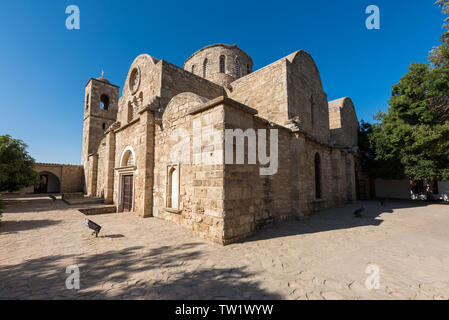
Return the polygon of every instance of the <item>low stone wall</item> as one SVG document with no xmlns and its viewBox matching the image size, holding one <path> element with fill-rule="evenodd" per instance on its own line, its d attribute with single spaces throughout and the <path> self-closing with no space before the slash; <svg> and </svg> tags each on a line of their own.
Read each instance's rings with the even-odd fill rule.
<svg viewBox="0 0 449 320">
<path fill-rule="evenodd" d="M 38 173 L 48 173 L 54 175 L 58 180 L 60 188 L 60 193 L 71 193 L 84 192 L 84 171 L 82 165 L 55 164 L 43 163 L 36 163 L 33 168 Z M 32 187 L 25 188 L 16 193 L 23 194 L 31 194 L 35 192 L 34 186 L 30 186 Z"/>
</svg>

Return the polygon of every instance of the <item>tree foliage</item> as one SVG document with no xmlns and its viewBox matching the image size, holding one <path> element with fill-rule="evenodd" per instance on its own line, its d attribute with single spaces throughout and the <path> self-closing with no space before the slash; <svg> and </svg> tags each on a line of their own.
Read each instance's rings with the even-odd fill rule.
<svg viewBox="0 0 449 320">
<path fill-rule="evenodd" d="M 7 191 L 12 192 L 17 191 L 23 188 L 31 186 L 36 182 L 37 174 L 33 169 L 34 159 L 27 153 L 27 145 L 21 140 L 11 138 L 9 135 L 0 136 L 0 191 Z"/>
<path fill-rule="evenodd" d="M 395 179 L 400 179 L 404 178 L 404 169 L 402 163 L 390 153 L 388 157 L 385 158 L 378 156 L 378 148 L 376 148 L 376 143 L 382 143 L 381 137 L 376 135 L 377 139 L 373 139 L 374 134 L 373 133 L 377 128 L 376 124 L 373 125 L 362 120 L 360 125 L 359 138 L 360 161 L 364 172 L 366 174 L 372 178 Z"/>
</svg>

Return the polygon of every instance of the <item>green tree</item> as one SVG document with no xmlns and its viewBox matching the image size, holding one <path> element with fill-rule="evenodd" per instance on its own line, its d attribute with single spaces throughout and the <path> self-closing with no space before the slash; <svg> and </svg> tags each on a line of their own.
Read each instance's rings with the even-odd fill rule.
<svg viewBox="0 0 449 320">
<path fill-rule="evenodd" d="M 360 161 L 362 167 L 365 174 L 374 179 L 376 178 L 389 179 L 400 179 L 404 178 L 404 169 L 402 164 L 398 159 L 398 158 L 391 155 L 387 158 L 379 157 L 377 154 L 376 143 L 381 143 L 380 135 L 374 136 L 378 139 L 373 139 L 373 132 L 377 129 L 377 125 L 368 123 L 361 120 L 358 141 L 359 141 Z"/>
<path fill-rule="evenodd" d="M 449 179 L 449 123 L 448 114 L 444 114 L 442 110 L 447 109 L 447 104 L 435 103 L 436 100 L 441 101 L 442 97 L 449 95 L 449 72 L 432 68 L 425 64 L 412 64 L 409 71 L 400 81 L 397 85 L 393 86 L 392 96 L 389 102 L 390 107 L 387 113 L 379 113 L 377 119 L 382 122 L 375 126 L 371 137 L 376 153 L 376 160 L 392 161 L 399 159 L 406 175 L 415 180 L 422 180 L 430 182 L 436 180 Z"/>
<path fill-rule="evenodd" d="M 27 152 L 27 145 L 22 141 L 17 139 L 13 139 L 8 135 L 0 136 L 0 192 L 5 191 L 14 192 L 26 187 L 32 186 L 37 180 L 37 173 L 33 170 L 34 160 Z"/>
</svg>

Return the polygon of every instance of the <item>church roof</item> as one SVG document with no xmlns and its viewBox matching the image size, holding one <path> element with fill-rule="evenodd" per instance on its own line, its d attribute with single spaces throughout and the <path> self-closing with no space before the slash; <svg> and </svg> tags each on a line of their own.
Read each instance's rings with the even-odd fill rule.
<svg viewBox="0 0 449 320">
<path fill-rule="evenodd" d="M 108 84 L 110 84 L 110 82 L 105 78 L 103 77 L 105 76 L 99 76 L 101 77 L 97 77 L 96 80 L 98 80 Z"/>
</svg>

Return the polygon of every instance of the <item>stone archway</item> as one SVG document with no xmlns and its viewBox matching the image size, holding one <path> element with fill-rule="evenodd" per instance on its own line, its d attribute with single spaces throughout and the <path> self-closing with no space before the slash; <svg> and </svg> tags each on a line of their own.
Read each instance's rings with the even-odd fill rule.
<svg viewBox="0 0 449 320">
<path fill-rule="evenodd" d="M 34 193 L 60 193 L 61 191 L 61 183 L 59 177 L 54 174 L 48 171 L 43 171 L 39 172 L 39 180 L 36 184 L 34 188 Z"/>
</svg>

